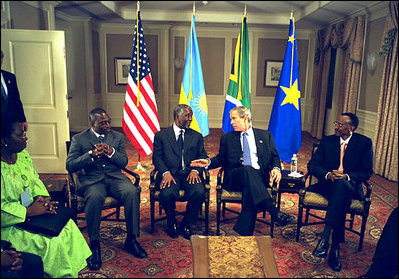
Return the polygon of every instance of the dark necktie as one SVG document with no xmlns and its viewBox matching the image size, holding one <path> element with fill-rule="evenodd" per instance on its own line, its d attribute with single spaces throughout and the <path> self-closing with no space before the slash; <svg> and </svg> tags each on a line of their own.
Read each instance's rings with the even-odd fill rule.
<svg viewBox="0 0 399 279">
<path fill-rule="evenodd" d="M 179 136 L 177 141 L 179 149 L 179 170 L 180 168 L 184 169 L 183 160 L 183 149 L 184 145 L 183 138 L 184 130 L 182 129 L 181 128 Z"/>
<path fill-rule="evenodd" d="M 243 132 L 243 156 L 244 158 L 243 165 L 247 165 L 251 166 L 252 165 L 251 161 L 251 157 L 249 145 L 247 137 L 249 135 L 245 132 L 244 134 Z"/>
<path fill-rule="evenodd" d="M 100 135 L 99 137 L 98 135 L 98 139 L 99 143 L 103 143 L 104 139 L 104 136 Z"/>
</svg>

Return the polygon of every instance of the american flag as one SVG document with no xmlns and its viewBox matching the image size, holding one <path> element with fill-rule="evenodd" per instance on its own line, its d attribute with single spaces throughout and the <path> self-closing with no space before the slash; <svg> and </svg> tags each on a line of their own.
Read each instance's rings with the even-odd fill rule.
<svg viewBox="0 0 399 279">
<path fill-rule="evenodd" d="M 142 24 L 139 10 L 137 16 L 137 22 L 135 27 L 134 36 L 133 48 L 130 68 L 126 93 L 122 122 L 122 126 L 125 133 L 142 158 L 152 153 L 154 137 L 155 133 L 160 130 L 160 126 L 159 122 L 155 97 L 146 46 L 144 40 Z M 139 29 L 137 37 L 137 24 Z M 136 79 L 139 74 L 139 81 Z"/>
</svg>

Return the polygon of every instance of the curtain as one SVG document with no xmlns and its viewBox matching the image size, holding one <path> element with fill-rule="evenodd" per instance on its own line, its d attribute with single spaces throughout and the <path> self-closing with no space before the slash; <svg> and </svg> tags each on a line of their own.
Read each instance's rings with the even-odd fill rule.
<svg viewBox="0 0 399 279">
<path fill-rule="evenodd" d="M 375 133 L 374 138 L 374 172 L 390 180 L 398 181 L 398 37 L 397 33 L 398 25 L 398 16 L 397 9 L 398 3 L 392 0 L 389 4 L 389 13 L 386 19 L 384 30 L 382 45 L 380 49 L 380 55 L 385 57 L 378 107 Z"/>
<path fill-rule="evenodd" d="M 342 80 L 340 87 L 343 100 L 343 105 L 341 111 L 356 113 L 356 112 L 362 57 L 364 37 L 365 21 L 365 15 L 348 19 L 343 22 L 328 26 L 318 32 L 318 40 L 319 48 L 317 52 L 318 57 L 315 60 L 315 77 L 313 89 L 315 93 L 315 100 L 313 113 L 314 119 L 311 131 L 312 136 L 320 139 L 323 135 L 323 126 L 325 117 L 327 88 L 329 78 L 328 74 L 331 57 L 331 48 L 342 48 L 344 57 L 343 61 Z"/>
</svg>

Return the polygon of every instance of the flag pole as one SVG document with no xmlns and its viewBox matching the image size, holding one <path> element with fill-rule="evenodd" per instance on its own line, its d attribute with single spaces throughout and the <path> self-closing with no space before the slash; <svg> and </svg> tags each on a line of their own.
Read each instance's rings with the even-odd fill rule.
<svg viewBox="0 0 399 279">
<path fill-rule="evenodd" d="M 137 37 L 136 42 L 137 40 L 137 88 L 138 92 L 137 101 L 137 108 L 140 104 L 139 105 L 140 95 L 140 89 L 139 70 L 140 68 L 139 65 L 139 24 L 138 17 L 140 9 L 140 1 L 137 1 L 137 25 L 136 23 L 137 28 L 136 33 Z M 134 170 L 138 171 L 141 170 L 143 171 L 147 169 L 147 166 L 141 164 L 141 157 L 139 153 L 138 155 L 138 162 L 136 167 Z"/>
</svg>

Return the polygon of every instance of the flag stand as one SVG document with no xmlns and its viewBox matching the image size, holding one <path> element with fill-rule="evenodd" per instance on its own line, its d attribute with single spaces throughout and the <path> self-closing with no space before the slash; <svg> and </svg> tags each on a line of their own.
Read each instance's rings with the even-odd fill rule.
<svg viewBox="0 0 399 279">
<path fill-rule="evenodd" d="M 138 171 L 142 170 L 140 171 L 145 171 L 148 167 L 144 165 L 141 164 L 141 157 L 139 153 L 138 158 L 138 163 L 135 169 L 134 170 Z"/>
</svg>

